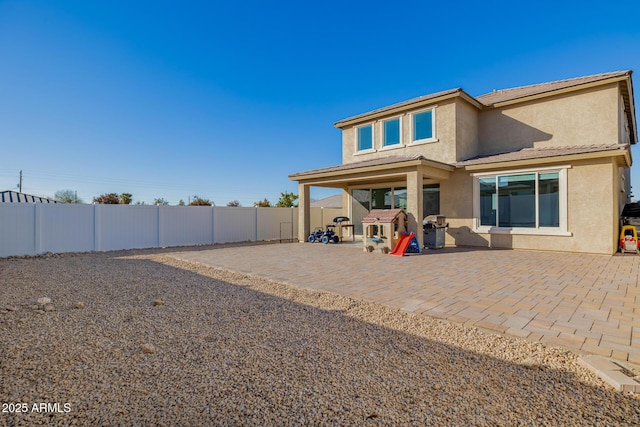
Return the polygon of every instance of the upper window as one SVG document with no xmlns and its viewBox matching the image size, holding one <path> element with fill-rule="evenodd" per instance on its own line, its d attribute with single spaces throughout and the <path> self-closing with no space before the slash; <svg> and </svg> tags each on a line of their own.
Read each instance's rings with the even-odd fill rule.
<svg viewBox="0 0 640 427">
<path fill-rule="evenodd" d="M 394 118 L 383 122 L 383 146 L 391 146 L 400 144 L 401 140 L 400 132 L 401 132 L 400 118 Z"/>
<path fill-rule="evenodd" d="M 373 125 L 368 125 L 357 128 L 357 150 L 360 151 L 370 150 L 373 149 Z"/>
<path fill-rule="evenodd" d="M 413 142 L 417 141 L 432 140 L 434 137 L 434 109 L 430 109 L 413 115 Z"/>
</svg>

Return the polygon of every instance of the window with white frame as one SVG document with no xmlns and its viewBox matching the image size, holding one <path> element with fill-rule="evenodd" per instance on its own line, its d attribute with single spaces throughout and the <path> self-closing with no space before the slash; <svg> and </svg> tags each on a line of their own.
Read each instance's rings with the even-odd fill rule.
<svg viewBox="0 0 640 427">
<path fill-rule="evenodd" d="M 560 232 L 566 231 L 566 170 L 550 170 L 528 171 L 494 174 L 480 174 L 476 181 L 476 215 L 480 229 L 492 227 L 507 229 L 548 229 Z"/>
<path fill-rule="evenodd" d="M 387 147 L 399 145 L 401 142 L 401 122 L 399 117 L 383 121 L 382 127 L 383 125 L 383 146 Z"/>
<path fill-rule="evenodd" d="M 362 126 L 357 128 L 357 151 L 365 151 L 373 149 L 373 125 Z"/>
<path fill-rule="evenodd" d="M 428 110 L 416 113 L 412 115 L 412 136 L 413 142 L 428 142 L 435 139 L 435 109 L 433 108 Z"/>
</svg>

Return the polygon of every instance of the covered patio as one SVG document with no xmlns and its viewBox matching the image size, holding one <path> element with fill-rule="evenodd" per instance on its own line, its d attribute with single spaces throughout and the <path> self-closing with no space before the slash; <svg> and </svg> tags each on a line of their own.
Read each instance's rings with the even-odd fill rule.
<svg viewBox="0 0 640 427">
<path fill-rule="evenodd" d="M 455 167 L 447 164 L 427 159 L 419 154 L 418 156 L 394 156 L 305 171 L 289 175 L 290 179 L 299 182 L 299 218 L 298 241 L 305 242 L 310 232 L 310 188 L 314 186 L 321 187 L 338 188 L 343 190 L 343 195 L 345 214 L 351 217 L 355 225 L 371 208 L 387 208 L 400 207 L 406 210 L 408 219 L 407 231 L 416 233 L 421 247 L 424 243 L 421 231 L 423 217 L 427 214 L 435 214 L 440 212 L 424 212 L 424 187 L 436 185 L 441 181 L 448 180 Z M 378 203 L 375 207 L 376 200 L 370 196 L 370 201 L 360 204 L 354 203 L 353 192 L 363 189 L 374 188 L 384 190 Z M 401 193 L 404 196 L 401 203 L 397 201 Z"/>
</svg>

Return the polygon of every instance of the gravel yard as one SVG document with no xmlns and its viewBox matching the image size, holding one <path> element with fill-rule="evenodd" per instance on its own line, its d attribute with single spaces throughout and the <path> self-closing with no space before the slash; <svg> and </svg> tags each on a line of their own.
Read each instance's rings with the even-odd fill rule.
<svg viewBox="0 0 640 427">
<path fill-rule="evenodd" d="M 640 398 L 615 391 L 577 363 L 577 356 L 565 350 L 493 334 L 339 296 L 175 260 L 160 250 L 55 256 L 24 259 L 0 259 L 0 401 L 3 405 L 0 425 L 453 425 L 515 426 L 520 425 L 640 425 Z"/>
</svg>

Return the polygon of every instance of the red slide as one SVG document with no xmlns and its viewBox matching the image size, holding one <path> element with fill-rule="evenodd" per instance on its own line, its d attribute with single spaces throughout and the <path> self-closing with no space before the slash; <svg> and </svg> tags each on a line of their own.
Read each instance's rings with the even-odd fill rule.
<svg viewBox="0 0 640 427">
<path fill-rule="evenodd" d="M 415 233 L 406 234 L 408 233 L 403 233 L 392 252 L 390 252 L 390 255 L 399 256 L 404 256 L 407 248 L 409 245 L 413 236 L 415 236 Z"/>
</svg>

